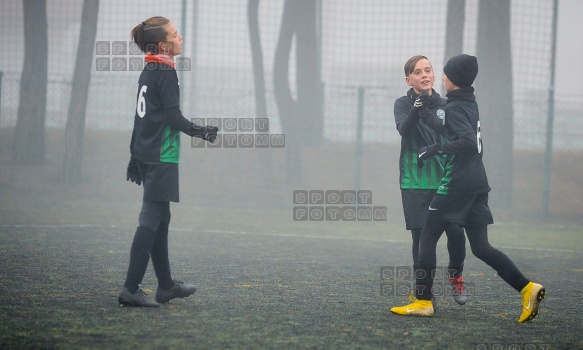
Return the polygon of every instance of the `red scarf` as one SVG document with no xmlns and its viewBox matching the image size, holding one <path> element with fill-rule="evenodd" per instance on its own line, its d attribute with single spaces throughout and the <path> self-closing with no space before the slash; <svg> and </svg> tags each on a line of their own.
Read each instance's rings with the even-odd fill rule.
<svg viewBox="0 0 583 350">
<path fill-rule="evenodd" d="M 167 64 L 173 68 L 175 68 L 175 64 L 173 60 L 170 56 L 166 55 L 158 54 L 147 54 L 145 57 L 145 61 L 148 62 L 155 62 Z"/>
</svg>

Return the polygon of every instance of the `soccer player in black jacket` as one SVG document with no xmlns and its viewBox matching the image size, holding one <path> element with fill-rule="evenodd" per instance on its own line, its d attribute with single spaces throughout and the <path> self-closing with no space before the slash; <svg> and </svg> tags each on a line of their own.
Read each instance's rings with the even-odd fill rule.
<svg viewBox="0 0 583 350">
<path fill-rule="evenodd" d="M 445 66 L 443 79 L 447 94 L 447 107 L 445 117 L 445 125 L 448 135 L 449 143 L 436 143 L 421 149 L 418 155 L 419 164 L 439 154 L 451 155 L 445 167 L 445 173 L 438 190 L 430 205 L 425 225 L 421 235 L 419 262 L 420 267 L 416 274 L 416 301 L 408 305 L 390 309 L 393 313 L 401 315 L 432 316 L 434 311 L 431 299 L 431 291 L 436 260 L 436 244 L 444 229 L 451 223 L 457 223 L 465 228 L 473 254 L 496 270 L 499 276 L 522 295 L 522 313 L 517 322 L 529 322 L 537 316 L 539 304 L 545 295 L 544 287 L 527 279 L 506 255 L 488 244 L 487 225 L 493 223 L 493 218 L 488 205 L 488 193 L 490 189 L 482 159 L 483 150 L 480 129 L 479 113 L 472 85 L 478 73 L 477 57 L 463 54 L 449 59 Z"/>
<path fill-rule="evenodd" d="M 419 240 L 425 221 L 429 205 L 439 186 L 444 171 L 443 164 L 446 156 L 437 156 L 427 160 L 424 167 L 418 167 L 418 153 L 421 148 L 442 140 L 442 136 L 436 133 L 425 121 L 431 122 L 437 120 L 438 125 L 443 121 L 446 102 L 433 88 L 435 77 L 432 66 L 426 56 L 417 55 L 410 58 L 404 65 L 405 81 L 411 87 L 405 96 L 398 98 L 394 104 L 394 116 L 397 129 L 401 137 L 401 148 L 399 162 L 400 184 L 406 229 L 411 231 L 413 264 L 414 271 L 419 268 L 418 256 L 419 248 Z M 448 240 L 447 244 L 449 255 L 448 275 L 449 281 L 452 285 L 453 298 L 458 304 L 462 305 L 466 303 L 467 297 L 464 292 L 463 278 L 462 274 L 465 257 L 465 236 L 462 228 L 457 223 L 453 223 L 445 229 Z"/>
<path fill-rule="evenodd" d="M 127 171 L 127 179 L 139 185 L 143 183 L 144 194 L 142 207 L 139 217 L 139 225 L 135 233 L 130 253 L 130 259 L 126 279 L 118 298 L 120 304 L 129 306 L 156 307 L 173 299 L 187 297 L 194 293 L 197 288 L 193 285 L 172 280 L 168 255 L 168 229 L 171 216 L 168 202 L 179 202 L 178 164 L 180 153 L 180 132 L 214 142 L 218 128 L 198 126 L 184 117 L 180 110 L 179 85 L 173 57 L 180 54 L 182 49 L 182 37 L 177 31 L 173 23 L 166 18 L 158 16 L 148 19 L 137 25 L 131 32 L 132 39 L 145 54 L 145 65 L 138 82 L 136 110 L 130 148 L 131 156 Z M 155 301 L 150 300 L 139 287 L 151 257 L 158 283 Z"/>
</svg>

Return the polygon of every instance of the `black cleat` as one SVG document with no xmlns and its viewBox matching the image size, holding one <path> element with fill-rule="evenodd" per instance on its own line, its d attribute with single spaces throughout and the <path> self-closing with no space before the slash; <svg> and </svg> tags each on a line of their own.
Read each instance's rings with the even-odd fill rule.
<svg viewBox="0 0 583 350">
<path fill-rule="evenodd" d="M 147 294 L 140 289 L 138 289 L 135 293 L 131 293 L 125 286 L 120 293 L 118 297 L 118 301 L 120 305 L 126 306 L 143 307 L 157 307 L 161 306 L 157 303 L 148 299 L 146 296 Z"/>
<path fill-rule="evenodd" d="M 196 286 L 189 284 L 185 284 L 179 281 L 173 281 L 174 283 L 173 287 L 167 290 L 162 289 L 158 286 L 156 293 L 156 298 L 155 298 L 158 303 L 166 303 L 173 299 L 178 298 L 183 298 L 187 297 L 191 295 L 196 291 Z"/>
</svg>

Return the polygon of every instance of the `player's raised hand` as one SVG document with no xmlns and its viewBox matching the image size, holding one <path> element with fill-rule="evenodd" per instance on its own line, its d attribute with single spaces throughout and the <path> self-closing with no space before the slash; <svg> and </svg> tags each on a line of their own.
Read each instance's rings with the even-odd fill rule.
<svg viewBox="0 0 583 350">
<path fill-rule="evenodd" d="M 131 157 L 127 168 L 126 179 L 128 181 L 129 181 L 136 183 L 139 187 L 141 184 L 142 180 L 136 163 L 133 157 Z"/>
<path fill-rule="evenodd" d="M 424 146 L 419 149 L 418 156 L 418 161 L 417 163 L 419 167 L 423 167 L 424 163 L 425 160 L 434 156 L 441 153 L 440 146 L 438 143 L 427 146 Z"/>
<path fill-rule="evenodd" d="M 416 108 L 420 108 L 427 105 L 429 101 L 430 97 L 427 91 L 423 91 L 417 98 L 415 101 L 413 106 Z"/>
</svg>

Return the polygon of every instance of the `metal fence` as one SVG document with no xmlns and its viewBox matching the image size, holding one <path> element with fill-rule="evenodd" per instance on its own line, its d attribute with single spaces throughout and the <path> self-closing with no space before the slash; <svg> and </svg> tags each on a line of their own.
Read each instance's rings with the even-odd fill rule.
<svg viewBox="0 0 583 350">
<path fill-rule="evenodd" d="M 92 74 L 86 125 L 88 129 L 128 130 L 132 128 L 135 103 L 135 85 L 140 72 L 119 63 L 138 56 L 129 51 L 129 31 L 144 19 L 156 15 L 169 17 L 184 36 L 184 51 L 182 57 L 190 59 L 191 69 L 180 71 L 183 114 L 191 118 L 226 117 L 255 117 L 255 108 L 252 64 L 247 17 L 247 0 L 200 0 L 184 1 L 130 0 L 126 1 L 100 0 L 94 70 Z M 436 90 L 445 95 L 439 79 L 445 60 L 445 32 L 447 0 L 320 0 L 318 22 L 324 91 L 324 139 L 329 142 L 353 144 L 356 139 L 358 88 L 364 88 L 363 139 L 364 144 L 398 145 L 400 140 L 395 128 L 392 112 L 393 102 L 407 90 L 402 70 L 403 63 L 413 54 L 424 54 L 432 60 L 437 76 Z M 511 5 L 511 33 L 514 88 L 514 150 L 543 151 L 545 147 L 551 70 L 552 0 L 512 0 Z M 72 76 L 79 33 L 82 1 L 73 0 L 47 0 L 49 31 L 49 82 L 46 127 L 65 128 Z M 5 49 L 0 52 L 0 69 L 3 73 L 0 106 L 0 129 L 15 126 L 19 97 L 19 82 L 24 54 L 22 4 L 20 0 L 5 0 L 0 3 L 1 40 Z M 267 112 L 272 132 L 282 131 L 273 92 L 273 64 L 284 0 L 260 1 L 259 10 L 260 34 L 267 86 Z M 556 96 L 554 115 L 554 150 L 583 150 L 583 101 L 577 96 Z M 478 0 L 466 0 L 463 52 L 474 54 L 476 50 Z M 295 59 L 292 53 L 289 75 L 293 94 L 295 79 Z M 116 52 L 115 43 L 128 45 L 128 51 Z M 99 59 L 110 60 L 108 71 L 98 64 Z M 484 133 L 489 142 L 496 143 L 496 135 L 489 135 Z"/>
<path fill-rule="evenodd" d="M 134 85 L 139 72 L 131 70 L 131 66 L 111 66 L 104 70 L 96 64 L 98 59 L 135 58 L 130 52 L 114 53 L 114 43 L 130 44 L 129 30 L 137 23 L 150 16 L 160 14 L 169 17 L 184 35 L 185 49 L 183 56 L 192 59 L 192 69 L 181 72 L 184 115 L 201 117 L 231 116 L 246 117 L 255 114 L 247 16 L 247 2 L 243 0 L 156 1 L 124 1 L 101 0 L 97 41 L 111 46 L 107 55 L 96 51 L 87 121 L 89 129 L 116 129 L 132 127 Z M 325 138 L 331 141 L 354 142 L 354 132 L 347 127 L 355 124 L 357 89 L 363 85 L 366 89 L 364 141 L 396 144 L 399 136 L 393 132 L 392 102 L 406 90 L 403 80 L 402 67 L 404 60 L 419 52 L 431 58 L 438 76 L 444 63 L 446 0 L 433 1 L 323 0 L 321 4 L 320 28 L 321 36 L 322 78 L 325 85 Z M 544 148 L 549 91 L 552 0 L 514 0 L 512 4 L 512 42 L 514 89 L 515 146 L 519 148 Z M 47 115 L 47 127 L 62 128 L 65 124 L 80 23 L 81 1 L 48 0 L 49 32 L 49 80 Z M 2 42 L 12 49 L 0 52 L 0 70 L 4 73 L 1 101 L 0 128 L 15 126 L 20 75 L 24 55 L 21 0 L 8 0 L 1 3 Z M 278 115 L 274 104 L 271 83 L 273 58 L 284 0 L 271 0 L 260 2 L 260 27 L 268 94 L 268 114 L 275 128 L 278 124 Z M 583 149 L 579 136 L 583 131 L 583 102 L 576 96 L 556 96 L 554 146 L 559 149 Z M 467 0 L 463 50 L 471 54 L 475 51 L 477 18 L 477 0 Z M 292 87 L 295 73 L 293 61 L 289 68 Z M 415 20 L 419 9 L 423 7 L 424 20 Z M 435 87 L 443 94 L 440 82 Z"/>
</svg>

